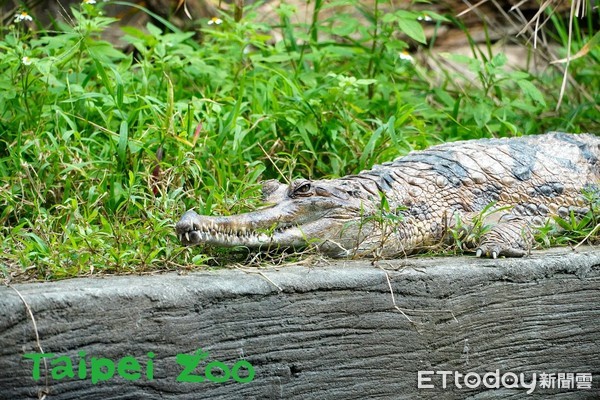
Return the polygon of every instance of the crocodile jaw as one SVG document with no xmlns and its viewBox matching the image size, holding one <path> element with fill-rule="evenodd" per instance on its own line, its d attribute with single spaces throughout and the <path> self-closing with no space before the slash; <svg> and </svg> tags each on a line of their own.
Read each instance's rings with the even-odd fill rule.
<svg viewBox="0 0 600 400">
<path fill-rule="evenodd" d="M 271 247 L 275 245 L 285 247 L 302 246 L 305 242 L 305 236 L 297 225 L 280 221 L 265 213 L 259 211 L 227 217 L 202 216 L 191 210 L 186 212 L 176 226 L 176 231 L 179 239 L 186 246 L 201 244 L 223 247 L 236 247 L 241 246 L 251 248 Z"/>
<path fill-rule="evenodd" d="M 231 216 L 202 216 L 191 210 L 186 212 L 176 225 L 176 232 L 181 242 L 186 246 L 201 244 L 223 247 L 242 247 L 267 249 L 304 247 L 311 243 L 317 245 L 337 239 L 342 241 L 349 236 L 354 242 L 356 237 L 348 232 L 348 227 L 354 219 L 360 219 L 355 210 L 341 207 L 338 202 L 312 198 L 292 201 L 286 199 L 279 204 L 252 212 Z M 355 244 L 333 242 L 320 248 L 327 253 L 333 253 L 349 246 L 354 248 Z M 327 251 L 328 247 L 332 247 L 336 251 Z"/>
</svg>

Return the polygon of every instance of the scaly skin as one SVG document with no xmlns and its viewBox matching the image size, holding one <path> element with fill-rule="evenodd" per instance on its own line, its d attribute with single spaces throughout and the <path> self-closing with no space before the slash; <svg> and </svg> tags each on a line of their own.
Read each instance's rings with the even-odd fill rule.
<svg viewBox="0 0 600 400">
<path fill-rule="evenodd" d="M 423 151 L 415 151 L 394 161 L 375 166 L 371 170 L 333 180 L 297 180 L 288 185 L 268 180 L 263 186 L 264 199 L 271 206 L 253 212 L 226 217 L 200 216 L 190 209 L 175 226 L 178 236 L 185 245 L 203 244 L 217 246 L 258 248 L 264 250 L 312 245 L 322 252 L 334 257 L 370 256 L 393 257 L 410 254 L 440 243 L 448 236 L 448 228 L 457 228 L 457 220 L 466 231 L 490 203 L 496 211 L 488 214 L 483 222 L 492 226 L 472 247 L 477 256 L 522 256 L 528 253 L 533 243 L 533 229 L 552 215 L 567 216 L 571 210 L 584 213 L 587 204 L 581 194 L 583 189 L 596 190 L 600 177 L 600 138 L 589 134 L 548 133 L 544 135 L 505 139 L 485 139 L 442 144 Z"/>
</svg>

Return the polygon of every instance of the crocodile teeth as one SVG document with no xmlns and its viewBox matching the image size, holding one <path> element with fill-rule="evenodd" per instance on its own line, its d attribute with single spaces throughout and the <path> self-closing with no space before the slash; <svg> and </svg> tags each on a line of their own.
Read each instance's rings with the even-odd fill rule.
<svg viewBox="0 0 600 400">
<path fill-rule="evenodd" d="M 496 259 L 498 255 L 499 254 L 495 251 L 493 251 L 492 254 L 493 259 Z"/>
<path fill-rule="evenodd" d="M 477 249 L 476 253 L 476 257 L 481 257 L 483 252 L 482 251 L 481 249 Z"/>
</svg>

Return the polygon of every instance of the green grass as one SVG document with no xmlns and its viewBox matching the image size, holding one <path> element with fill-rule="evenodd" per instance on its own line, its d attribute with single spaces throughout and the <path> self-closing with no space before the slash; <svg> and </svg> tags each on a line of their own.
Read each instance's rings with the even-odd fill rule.
<svg viewBox="0 0 600 400">
<path fill-rule="evenodd" d="M 258 203 L 258 183 L 264 179 L 315 178 L 345 175 L 442 141 L 540 133 L 549 130 L 598 132 L 600 117 L 600 52 L 597 47 L 570 64 L 569 72 L 578 86 L 568 85 L 561 107 L 555 111 L 563 74 L 551 68 L 536 76 L 506 68 L 504 55 L 475 51 L 472 59 L 450 54 L 449 58 L 465 64 L 476 77 L 472 82 L 462 81 L 450 71 L 434 72 L 398 56 L 400 52 L 424 40 L 417 13 L 402 11 L 383 15 L 378 9 L 359 9 L 368 25 L 364 26 L 353 15 L 335 14 L 334 19 L 317 19 L 321 9 L 331 5 L 318 2 L 313 21 L 306 26 L 290 24 L 290 8 L 279 8 L 280 24 L 274 27 L 256 23 L 253 8 L 246 8 L 239 22 L 223 14 L 223 25 L 205 25 L 201 44 L 172 26 L 167 32 L 149 24 L 146 32 L 127 27 L 125 39 L 136 52 L 120 52 L 99 37 L 115 21 L 100 15 L 101 2 L 75 9 L 73 23 L 56 23 L 53 31 L 29 31 L 17 21 L 0 29 L 0 269 L 7 278 L 55 279 L 101 273 L 137 273 L 169 269 L 179 270 L 205 265 L 216 255 L 181 247 L 174 234 L 174 223 L 185 210 L 194 206 L 199 213 L 229 214 L 247 210 Z M 589 40 L 593 26 L 586 27 L 599 13 L 598 9 L 576 25 L 573 54 Z M 567 22 L 553 15 L 555 37 L 565 55 Z M 271 44 L 269 32 L 274 29 L 282 32 L 284 40 Z M 446 21 L 445 17 L 430 14 L 435 21 Z M 399 29 L 406 34 L 403 41 L 396 36 Z"/>
</svg>

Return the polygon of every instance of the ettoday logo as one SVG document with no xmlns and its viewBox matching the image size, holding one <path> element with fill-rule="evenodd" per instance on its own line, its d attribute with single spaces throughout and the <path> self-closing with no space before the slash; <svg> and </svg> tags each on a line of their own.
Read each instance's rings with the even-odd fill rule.
<svg viewBox="0 0 600 400">
<path fill-rule="evenodd" d="M 497 368 L 495 371 L 486 373 L 482 375 L 475 372 L 471 372 L 464 374 L 457 371 L 418 371 L 418 389 L 433 389 L 440 386 L 444 390 L 451 384 L 460 389 L 464 387 L 471 389 L 477 388 L 482 386 L 489 389 L 508 388 L 521 388 L 528 389 L 526 393 L 531 395 L 536 389 L 591 389 L 592 385 L 592 373 L 539 373 L 541 374 L 532 373 L 529 379 L 522 373 L 518 374 L 511 372 L 501 373 Z M 441 379 L 441 385 L 438 384 Z"/>
<path fill-rule="evenodd" d="M 154 352 L 148 352 L 144 360 L 140 360 L 128 355 L 117 360 L 101 357 L 90 357 L 83 351 L 78 351 L 78 359 L 75 363 L 69 356 L 50 353 L 27 353 L 22 357 L 33 361 L 32 374 L 34 380 L 41 379 L 42 366 L 47 367 L 53 380 L 61 380 L 67 378 L 89 379 L 94 384 L 111 379 L 116 375 L 126 380 L 133 381 L 144 379 L 151 382 L 154 378 Z M 246 360 L 238 360 L 231 367 L 224 362 L 216 360 L 208 361 L 209 352 L 198 349 L 192 354 L 176 354 L 176 361 L 181 371 L 176 378 L 176 382 L 186 382 L 199 383 L 207 381 L 218 383 L 222 383 L 232 380 L 239 383 L 245 383 L 250 382 L 254 379 L 255 371 L 252 365 Z M 203 367 L 203 360 L 208 362 Z"/>
</svg>

